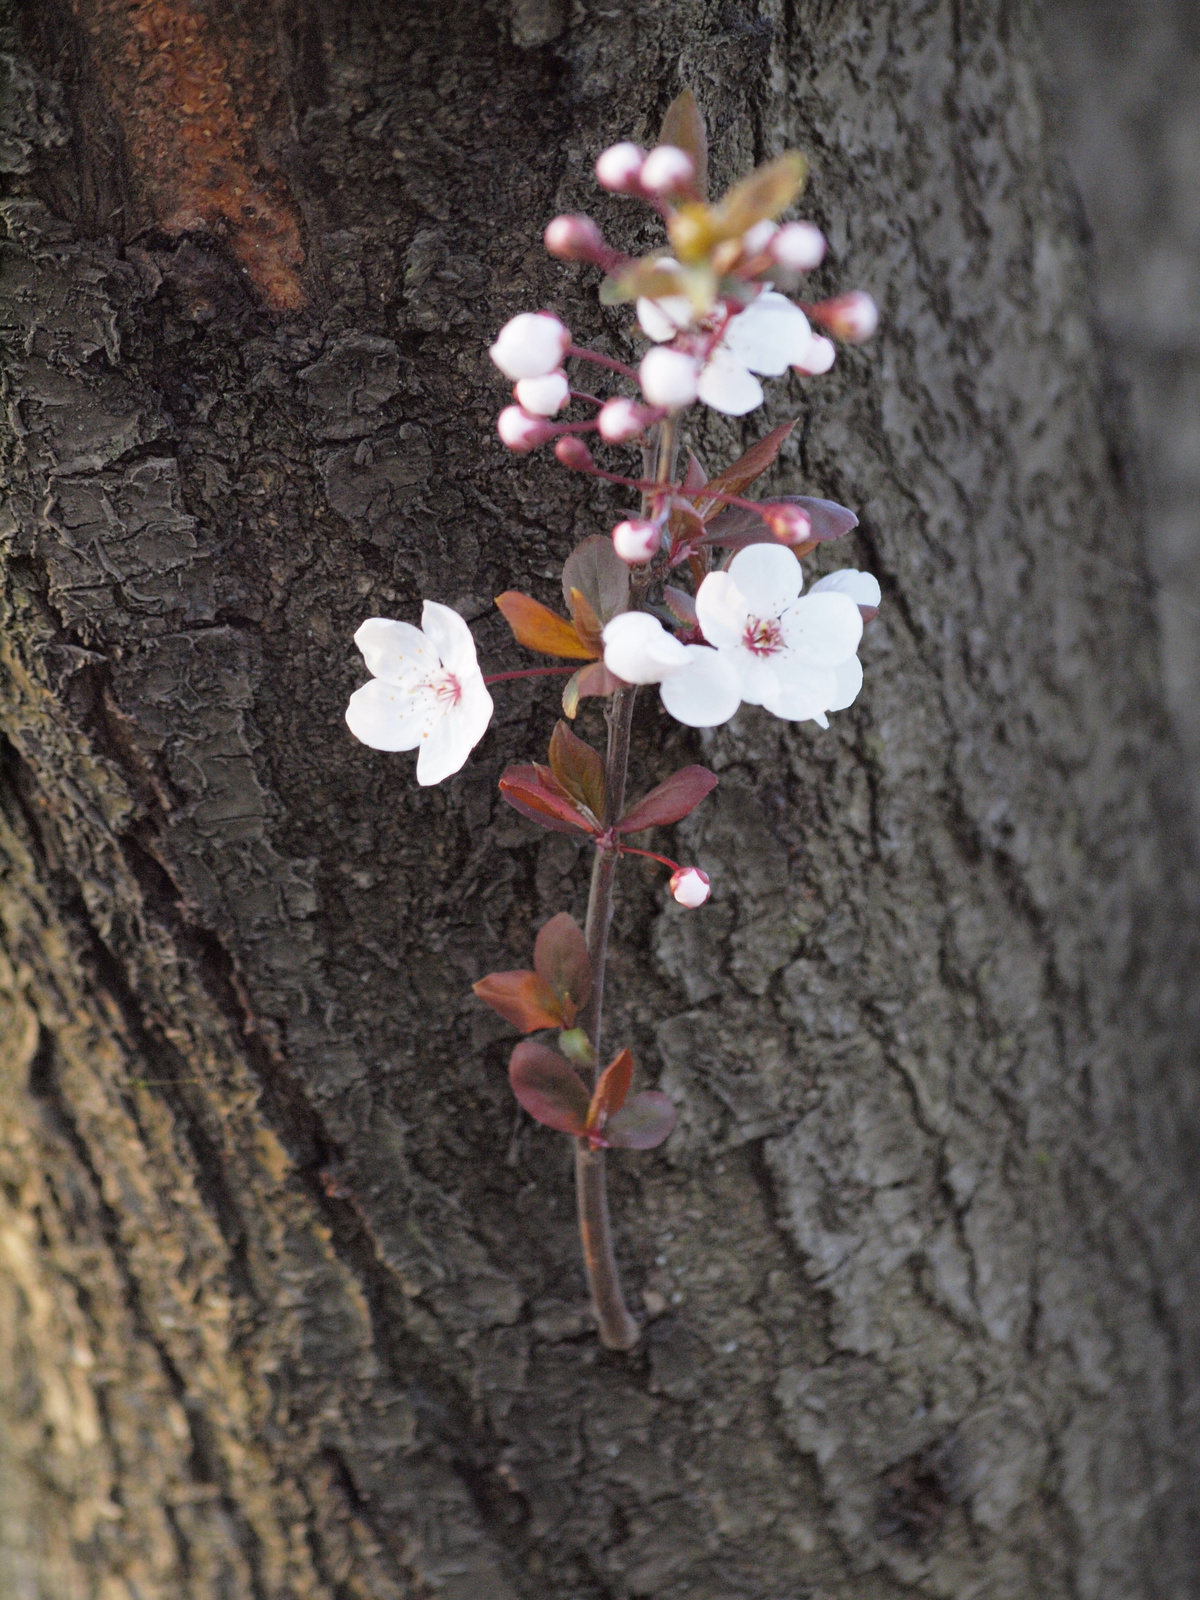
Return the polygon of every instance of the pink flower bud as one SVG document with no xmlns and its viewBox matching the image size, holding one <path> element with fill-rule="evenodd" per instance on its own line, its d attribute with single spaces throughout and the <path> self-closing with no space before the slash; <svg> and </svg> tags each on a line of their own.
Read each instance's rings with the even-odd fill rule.
<svg viewBox="0 0 1200 1600">
<path fill-rule="evenodd" d="M 748 257 L 754 257 L 767 250 L 779 229 L 777 224 L 770 220 L 762 220 L 750 227 L 742 237 L 742 251 Z"/>
<path fill-rule="evenodd" d="M 539 417 L 547 417 L 556 414 L 568 400 L 569 386 L 565 373 L 560 369 L 544 376 L 520 379 L 515 386 L 515 397 L 525 411 Z"/>
<path fill-rule="evenodd" d="M 575 435 L 567 435 L 560 438 L 555 446 L 555 454 L 560 463 L 572 470 L 583 471 L 593 470 L 594 464 L 592 455 L 585 443 Z"/>
<path fill-rule="evenodd" d="M 628 519 L 617 524 L 612 531 L 613 545 L 620 559 L 630 565 L 643 564 L 651 560 L 661 547 L 661 531 L 654 523 L 643 519 Z"/>
<path fill-rule="evenodd" d="M 671 876 L 670 885 L 671 892 L 676 901 L 688 908 L 694 909 L 704 904 L 710 895 L 710 880 L 707 874 L 696 868 L 678 868 Z"/>
<path fill-rule="evenodd" d="M 688 406 L 696 400 L 698 392 L 699 366 L 695 359 L 683 352 L 659 346 L 645 354 L 639 368 L 639 380 L 645 398 L 651 405 L 669 410 L 676 410 Z"/>
<path fill-rule="evenodd" d="M 609 253 L 596 223 L 587 215 L 573 214 L 556 217 L 548 224 L 544 233 L 545 248 L 552 256 L 565 261 L 604 261 Z"/>
<path fill-rule="evenodd" d="M 863 342 L 871 338 L 878 326 L 878 309 L 870 296 L 859 290 L 821 303 L 810 308 L 810 317 L 825 327 L 836 337 L 852 343 Z"/>
<path fill-rule="evenodd" d="M 770 248 L 773 258 L 782 266 L 795 272 L 807 272 L 819 266 L 825 255 L 827 247 L 826 241 L 820 229 L 810 222 L 793 222 L 784 225 L 773 237 Z"/>
<path fill-rule="evenodd" d="M 618 444 L 626 442 L 643 432 L 652 419 L 651 414 L 632 400 L 625 397 L 617 397 L 607 401 L 598 413 L 597 422 L 600 435 L 607 443 Z"/>
<path fill-rule="evenodd" d="M 543 376 L 554 371 L 560 364 L 571 341 L 570 331 L 555 317 L 545 313 L 522 313 L 510 320 L 501 331 L 489 352 L 492 359 L 505 375 L 514 380 Z"/>
<path fill-rule="evenodd" d="M 601 154 L 596 163 L 597 180 L 603 188 L 616 192 L 631 192 L 638 188 L 640 175 L 645 157 L 643 151 L 634 143 L 624 142 L 608 148 Z"/>
<path fill-rule="evenodd" d="M 759 512 L 774 536 L 781 544 L 790 545 L 802 543 L 811 538 L 812 526 L 810 517 L 801 507 L 785 502 L 761 502 L 758 507 Z"/>
<path fill-rule="evenodd" d="M 550 439 L 557 432 L 552 425 L 539 418 L 528 415 L 519 405 L 512 405 L 502 410 L 497 421 L 497 431 L 504 444 L 515 453 L 527 453 Z"/>
<path fill-rule="evenodd" d="M 640 170 L 640 186 L 645 192 L 659 196 L 678 193 L 691 185 L 695 174 L 694 162 L 686 152 L 672 145 L 660 145 L 650 152 Z"/>
<path fill-rule="evenodd" d="M 832 341 L 820 335 L 813 335 L 808 349 L 803 360 L 793 364 L 794 370 L 800 374 L 813 376 L 822 375 L 832 369 L 836 356 L 836 348 Z"/>
</svg>

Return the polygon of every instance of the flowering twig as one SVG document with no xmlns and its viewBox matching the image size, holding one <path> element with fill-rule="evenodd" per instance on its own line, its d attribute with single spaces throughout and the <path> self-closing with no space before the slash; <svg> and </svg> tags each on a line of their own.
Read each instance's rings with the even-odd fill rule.
<svg viewBox="0 0 1200 1600">
<path fill-rule="evenodd" d="M 552 256 L 601 268 L 605 304 L 636 302 L 638 324 L 652 344 L 636 368 L 580 345 L 551 312 L 520 313 L 503 328 L 489 353 L 515 387 L 496 424 L 503 444 L 520 455 L 552 441 L 560 464 L 640 493 L 640 512 L 579 543 L 563 566 L 562 591 L 568 617 L 515 590 L 495 601 L 520 645 L 570 664 L 480 674 L 470 630 L 449 608 L 426 600 L 420 626 L 370 618 L 354 636 L 373 678 L 351 697 L 346 719 L 357 738 L 382 751 L 418 749 L 417 781 L 436 784 L 459 770 L 489 724 L 493 707 L 487 686 L 539 676 L 568 675 L 546 763 L 509 766 L 499 779 L 501 798 L 536 825 L 590 842 L 594 851 L 585 927 L 559 912 L 536 935 L 532 968 L 487 974 L 474 993 L 525 1036 L 557 1029 L 557 1048 L 527 1036 L 511 1052 L 508 1080 L 520 1105 L 539 1123 L 573 1137 L 583 1256 L 601 1342 L 612 1350 L 630 1350 L 640 1331 L 622 1298 L 606 1190 L 606 1149 L 651 1150 L 671 1134 L 676 1110 L 659 1090 L 631 1092 L 635 1063 L 627 1048 L 602 1067 L 603 1005 L 617 870 L 622 854 L 636 855 L 668 869 L 674 901 L 695 910 L 710 898 L 709 875 L 626 838 L 685 818 L 718 783 L 702 765 L 682 768 L 630 805 L 625 802 L 637 686 L 657 685 L 665 711 L 688 727 L 717 727 L 747 702 L 788 720 L 818 723 L 853 703 L 863 680 L 856 647 L 881 598 L 877 580 L 852 568 L 830 573 L 803 595 L 802 557 L 857 525 L 853 511 L 804 495 L 755 502 L 745 492 L 777 459 L 793 424 L 774 429 L 710 480 L 692 452 L 677 475 L 681 416 L 697 401 L 737 417 L 762 404 L 762 375 L 823 374 L 835 359 L 834 345 L 812 323 L 851 343 L 871 336 L 877 319 L 873 301 L 859 293 L 801 306 L 775 288 L 820 264 L 826 241 L 810 222 L 775 223 L 804 183 L 804 158 L 790 151 L 749 175 L 713 205 L 707 201 L 707 138 L 695 99 L 685 91 L 667 112 L 663 143 L 648 155 L 630 143 L 612 146 L 596 162 L 602 186 L 647 201 L 666 224 L 670 249 L 637 261 L 611 248 L 588 216 L 556 217 L 543 235 Z M 640 398 L 572 390 L 563 362 L 584 360 L 640 386 Z M 643 477 L 601 468 L 579 435 L 595 432 L 603 445 L 642 444 Z M 603 758 L 568 726 L 585 697 L 606 699 L 607 745 Z M 588 420 L 553 420 L 573 403 L 597 408 Z M 678 587 L 677 571 L 692 575 L 694 594 Z"/>
</svg>

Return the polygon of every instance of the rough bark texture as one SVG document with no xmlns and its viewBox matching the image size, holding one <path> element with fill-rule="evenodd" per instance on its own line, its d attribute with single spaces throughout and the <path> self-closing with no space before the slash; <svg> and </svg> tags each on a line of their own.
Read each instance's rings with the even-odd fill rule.
<svg viewBox="0 0 1200 1600">
<path fill-rule="evenodd" d="M 3 525 L 0 1264 L 0 1578 L 18 1600 L 601 1600 L 888 1600 L 901 1594 L 1184 1599 L 1200 1584 L 1195 1477 L 1198 1326 L 1193 879 L 1136 520 L 1122 494 L 1122 439 L 1091 330 L 1076 222 L 1045 132 L 1035 20 L 1019 5 L 828 0 L 631 7 L 524 0 L 489 4 L 79 0 L 18 13 L 2 128 L 8 504 Z M 646 785 L 701 752 L 723 780 L 679 842 L 718 886 L 704 913 L 663 909 L 660 878 L 622 868 L 608 1027 L 680 1106 L 680 1129 L 659 1153 L 612 1162 L 618 1249 L 647 1330 L 631 1357 L 600 1352 L 584 1312 L 567 1142 L 515 1115 L 504 1078 L 507 1032 L 468 996 L 476 975 L 525 962 L 538 924 L 585 901 L 587 855 L 497 805 L 496 776 L 549 733 L 556 689 L 504 685 L 493 729 L 460 778 L 419 792 L 409 763 L 356 746 L 340 720 L 362 670 L 349 638 L 365 614 L 415 615 L 422 594 L 459 606 L 493 668 L 524 665 L 489 599 L 511 585 L 553 600 L 555 568 L 578 536 L 607 528 L 621 500 L 542 461 L 507 458 L 490 431 L 503 392 L 482 348 L 506 316 L 542 302 L 622 355 L 634 349 L 583 271 L 549 263 L 537 235 L 551 213 L 592 204 L 589 160 L 613 136 L 646 136 L 685 81 L 708 111 L 718 180 L 791 143 L 813 155 L 810 207 L 835 246 L 824 283 L 871 288 L 886 313 L 880 340 L 740 425 L 708 416 L 693 440 L 711 461 L 790 414 L 804 419 L 776 482 L 860 507 L 856 554 L 886 589 L 865 649 L 868 690 L 828 734 L 749 712 L 700 741 L 642 697 L 635 782 Z M 603 204 L 614 237 L 650 240 L 631 207 Z M 222 171 L 187 155 L 208 127 Z"/>
</svg>

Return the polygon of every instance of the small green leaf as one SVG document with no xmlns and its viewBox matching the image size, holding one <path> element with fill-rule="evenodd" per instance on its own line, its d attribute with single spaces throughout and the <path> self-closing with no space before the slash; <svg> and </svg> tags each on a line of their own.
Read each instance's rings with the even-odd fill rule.
<svg viewBox="0 0 1200 1600">
<path fill-rule="evenodd" d="M 575 1065 L 590 1068 L 595 1065 L 595 1053 L 586 1032 L 582 1028 L 565 1029 L 559 1033 L 558 1043 L 561 1053 Z"/>
</svg>

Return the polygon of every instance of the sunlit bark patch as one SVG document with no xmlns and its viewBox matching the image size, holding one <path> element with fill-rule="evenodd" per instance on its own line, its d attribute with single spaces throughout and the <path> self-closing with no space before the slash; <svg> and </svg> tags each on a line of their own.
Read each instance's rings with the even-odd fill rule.
<svg viewBox="0 0 1200 1600">
<path fill-rule="evenodd" d="M 140 194 L 156 226 L 173 235 L 203 230 L 224 238 L 266 303 L 275 310 L 297 309 L 306 299 L 298 275 L 304 259 L 299 214 L 282 175 L 270 167 L 256 147 L 255 132 L 262 112 L 243 108 L 267 103 L 249 65 L 249 41 L 239 36 L 218 36 L 210 18 L 186 0 L 72 0 L 75 13 L 90 39 L 95 67 L 124 134 L 128 156 Z"/>
</svg>

